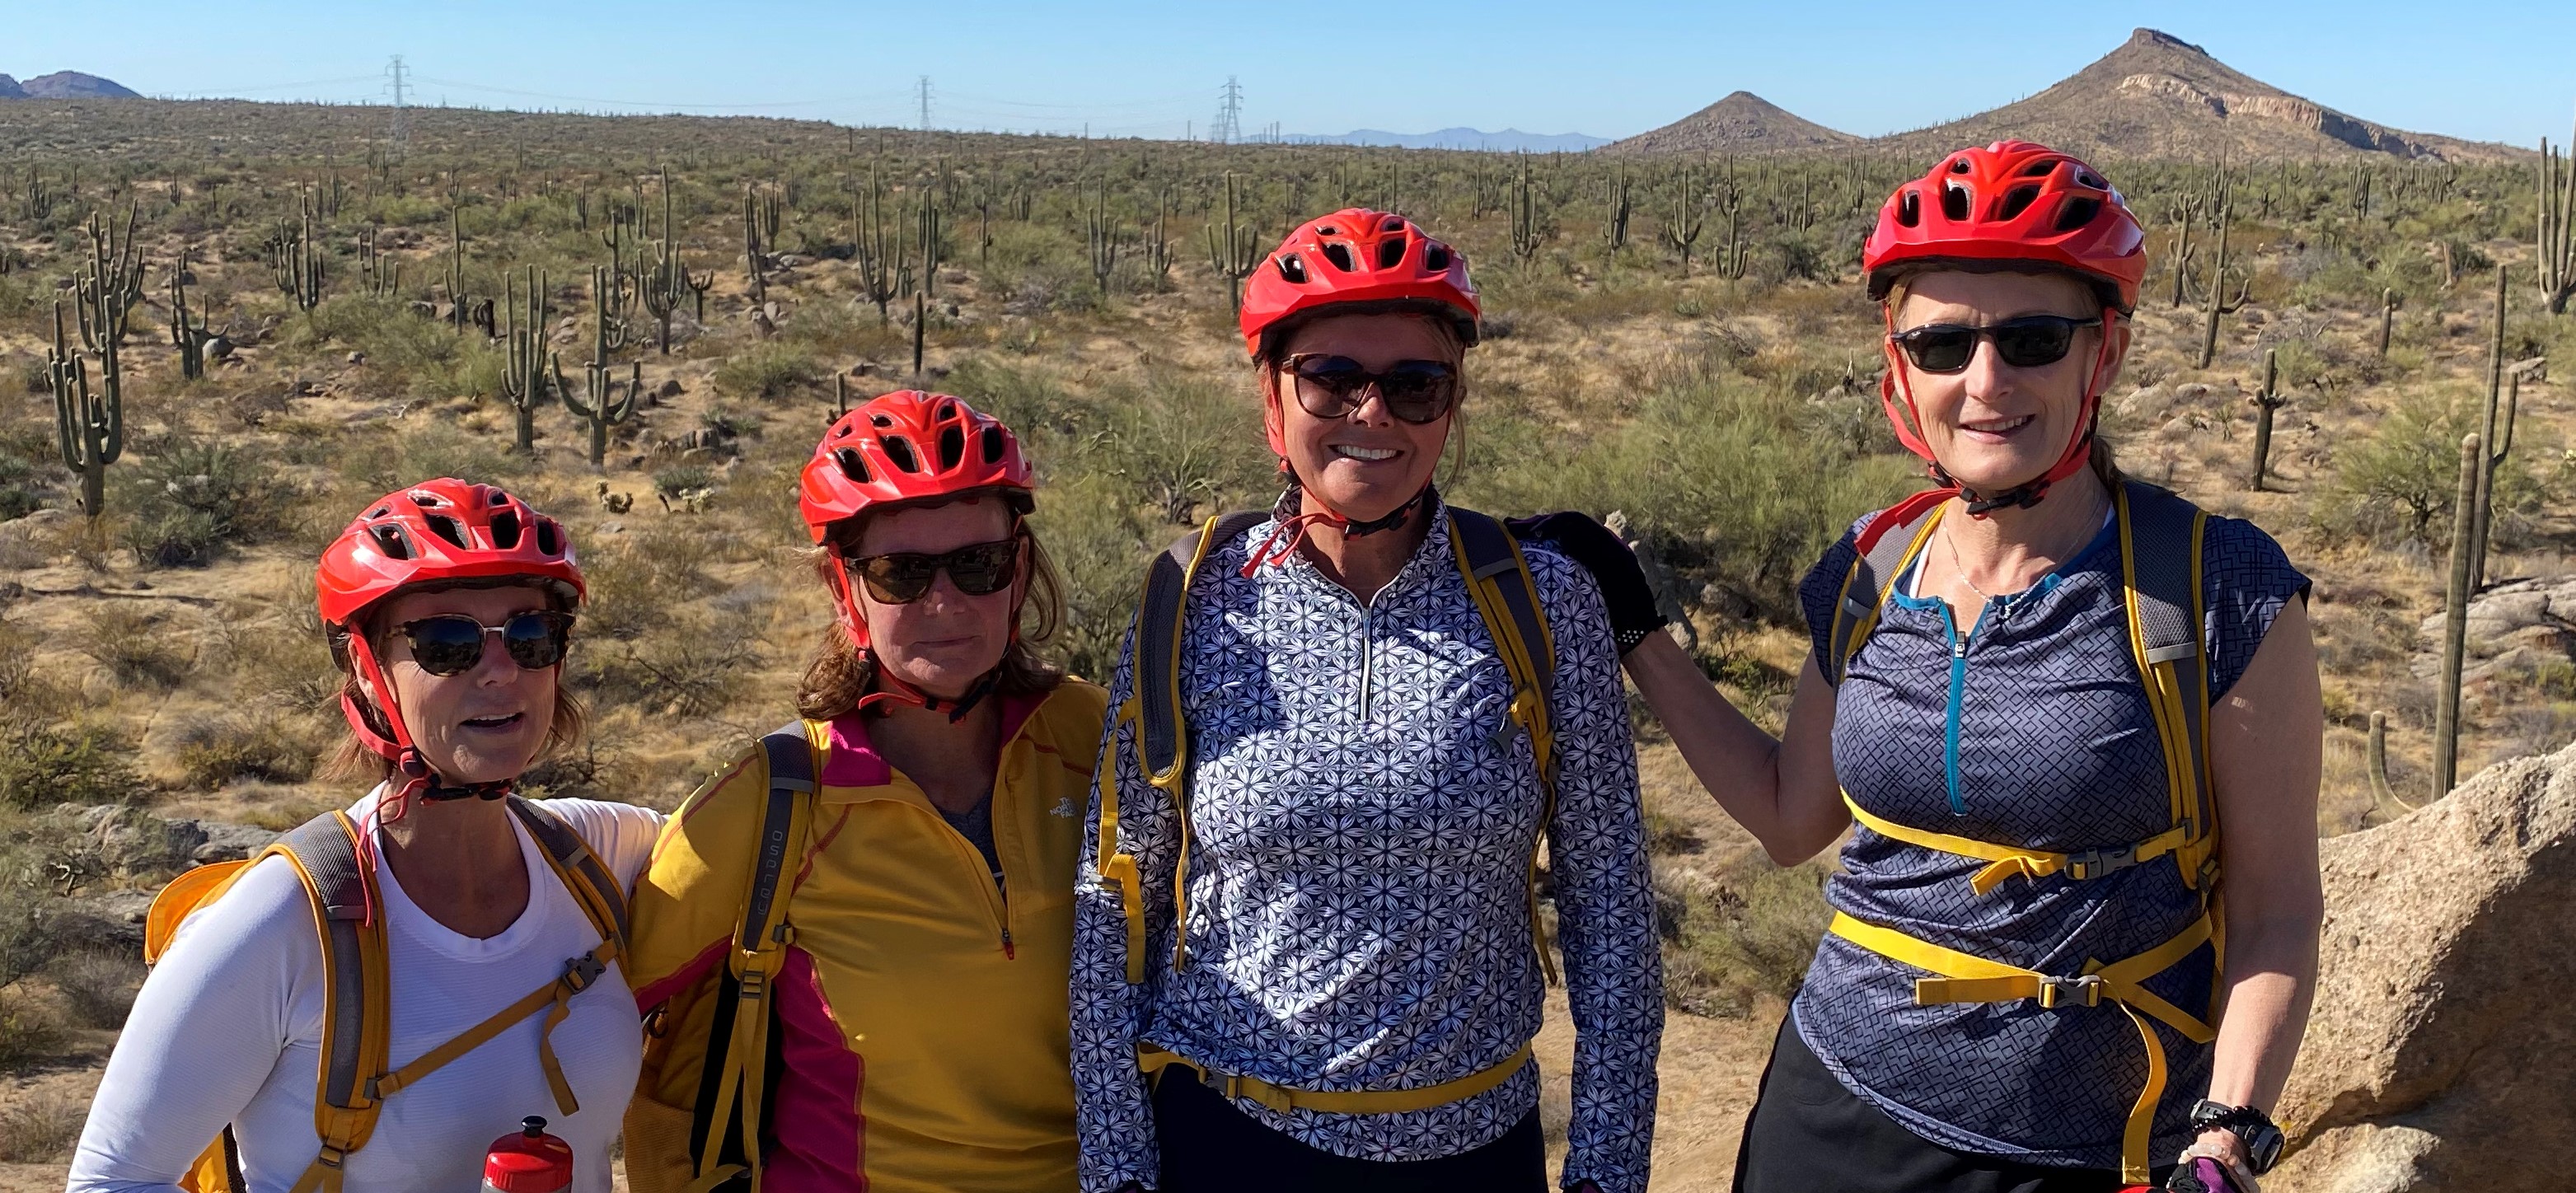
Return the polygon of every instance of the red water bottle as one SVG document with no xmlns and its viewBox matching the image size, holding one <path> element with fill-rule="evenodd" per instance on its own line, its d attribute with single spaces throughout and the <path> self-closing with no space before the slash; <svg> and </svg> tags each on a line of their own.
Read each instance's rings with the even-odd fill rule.
<svg viewBox="0 0 2576 1193">
<path fill-rule="evenodd" d="M 481 1193 L 560 1193 L 570 1187 L 574 1157 L 570 1146 L 563 1140 L 545 1132 L 546 1119 L 532 1115 L 523 1120 L 523 1129 L 493 1141 L 485 1162 Z"/>
</svg>

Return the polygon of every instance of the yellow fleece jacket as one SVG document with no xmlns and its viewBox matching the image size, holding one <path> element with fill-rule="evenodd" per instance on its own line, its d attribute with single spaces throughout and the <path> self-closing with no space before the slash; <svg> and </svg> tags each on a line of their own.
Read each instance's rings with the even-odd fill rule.
<svg viewBox="0 0 2576 1193">
<path fill-rule="evenodd" d="M 801 856 L 792 858 L 780 883 L 792 942 L 774 986 L 771 1081 L 764 1098 L 761 1188 L 769 1193 L 1074 1190 L 1076 1157 L 1067 1006 L 1074 881 L 1107 697 L 1101 687 L 1071 679 L 1043 697 L 1007 700 L 991 818 L 1004 881 L 997 887 L 979 850 L 946 822 L 917 786 L 870 749 L 861 718 L 805 723 L 820 777 Z M 634 896 L 630 975 L 650 1024 L 644 1070 L 627 1124 L 629 1181 L 636 1193 L 678 1193 L 690 1184 L 689 1129 L 732 938 L 742 919 L 768 787 L 767 765 L 758 746 L 693 794 L 669 820 Z"/>
</svg>

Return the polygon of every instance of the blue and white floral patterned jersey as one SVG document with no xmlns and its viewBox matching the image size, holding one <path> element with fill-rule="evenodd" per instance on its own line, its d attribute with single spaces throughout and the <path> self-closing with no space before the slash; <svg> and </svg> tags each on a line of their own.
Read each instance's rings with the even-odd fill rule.
<svg viewBox="0 0 2576 1193">
<path fill-rule="evenodd" d="M 1170 801 L 1140 773 L 1133 721 L 1115 722 L 1094 781 L 1089 845 L 1079 883 L 1072 986 L 1072 1041 L 1083 1190 L 1102 1193 L 1130 1181 L 1156 1186 L 1160 1154 L 1136 1048 L 1147 1041 L 1214 1070 L 1318 1092 L 1420 1088 L 1471 1076 L 1509 1059 L 1541 1026 L 1544 990 L 1529 918 L 1528 871 L 1544 801 L 1530 743 L 1505 714 L 1512 683 L 1454 562 L 1445 510 L 1432 503 L 1428 537 L 1385 590 L 1363 603 L 1300 557 L 1243 577 L 1249 546 L 1270 534 L 1270 520 L 1210 550 L 1188 593 L 1179 682 L 1191 756 L 1186 924 L 1174 924 L 1178 825 Z M 1607 1193 L 1640 1193 L 1647 1185 L 1662 1011 L 1661 972 L 1633 750 L 1614 642 L 1592 577 L 1558 554 L 1530 548 L 1526 554 L 1558 654 L 1553 723 L 1561 757 L 1558 804 L 1546 830 L 1567 991 L 1577 1034 L 1565 1183 L 1590 1178 Z M 1497 1086 L 1457 1102 L 1412 1112 L 1348 1115 L 1235 1104 L 1266 1126 L 1334 1154 L 1387 1162 L 1458 1155 L 1496 1140 L 1538 1105 L 1534 1065 Z M 1121 895 L 1098 875 L 1099 783 L 1117 783 L 1121 842 L 1137 857 L 1147 919 L 1145 983 L 1130 986 Z M 1132 634 L 1111 684 L 1114 710 L 1134 691 Z M 1174 932 L 1186 933 L 1186 961 L 1175 971 Z"/>
</svg>

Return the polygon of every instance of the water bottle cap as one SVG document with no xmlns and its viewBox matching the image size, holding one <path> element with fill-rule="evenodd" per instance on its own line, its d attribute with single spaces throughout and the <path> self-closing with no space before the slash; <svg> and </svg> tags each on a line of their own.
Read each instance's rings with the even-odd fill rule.
<svg viewBox="0 0 2576 1193">
<path fill-rule="evenodd" d="M 545 1119 L 533 1116 L 523 1121 L 522 1129 L 495 1139 L 488 1152 L 484 1170 L 484 1187 L 494 1193 L 559 1193 L 571 1185 L 573 1154 L 567 1142 L 544 1132 Z"/>
</svg>

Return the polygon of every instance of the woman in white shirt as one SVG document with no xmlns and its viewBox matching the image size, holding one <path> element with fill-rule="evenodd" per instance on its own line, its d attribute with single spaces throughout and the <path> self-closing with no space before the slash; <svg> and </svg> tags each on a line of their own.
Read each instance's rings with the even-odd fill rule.
<svg viewBox="0 0 2576 1193">
<path fill-rule="evenodd" d="M 617 961 L 623 898 L 650 852 L 661 818 L 643 807 L 579 800 L 503 800 L 529 763 L 580 734 L 582 713 L 558 682 L 583 579 L 561 526 L 493 487 L 442 478 L 392 494 L 369 507 L 323 554 L 317 599 L 345 678 L 341 704 L 353 731 L 341 761 L 383 780 L 345 814 L 342 841 L 369 893 L 353 916 L 384 941 L 388 1025 L 372 1130 L 332 1148 L 315 1113 L 330 977 L 307 882 L 280 854 L 263 855 L 180 924 L 143 988 L 96 1097 L 70 1173 L 72 1193 L 219 1187 L 233 1178 L 190 1177 L 209 1141 L 225 1136 L 248 1193 L 324 1190 L 464 1190 L 476 1187 L 487 1145 L 534 1114 L 574 1149 L 576 1190 L 611 1189 L 609 1150 L 640 1064 L 642 1031 Z M 440 1060 L 441 1047 L 498 1022 L 498 1032 Z M 345 1031 L 357 1012 L 330 1008 Z"/>
</svg>

